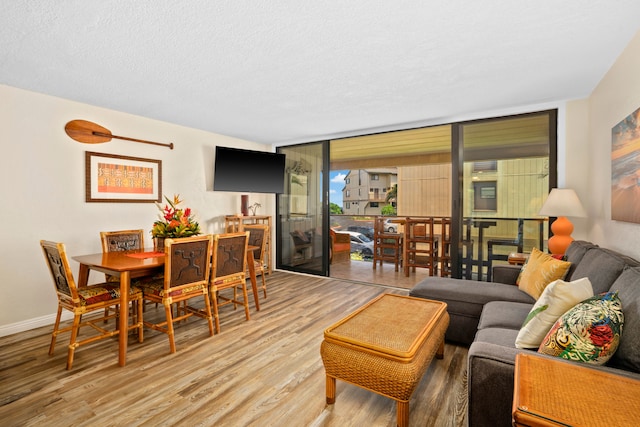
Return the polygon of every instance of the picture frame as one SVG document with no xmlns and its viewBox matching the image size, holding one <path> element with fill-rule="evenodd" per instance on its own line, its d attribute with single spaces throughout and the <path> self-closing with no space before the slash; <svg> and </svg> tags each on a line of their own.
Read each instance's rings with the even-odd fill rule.
<svg viewBox="0 0 640 427">
<path fill-rule="evenodd" d="M 161 202 L 162 192 L 162 161 L 158 160 L 86 151 L 85 156 L 85 180 L 86 202 L 129 203 L 150 203 Z"/>
<path fill-rule="evenodd" d="M 308 177 L 305 175 L 290 173 L 289 182 L 290 212 L 290 216 L 306 216 L 308 213 Z"/>
<path fill-rule="evenodd" d="M 640 147 L 640 111 L 639 107 L 612 128 L 611 161 L 611 219 L 615 221 L 622 221 L 632 223 L 640 223 Z"/>
</svg>

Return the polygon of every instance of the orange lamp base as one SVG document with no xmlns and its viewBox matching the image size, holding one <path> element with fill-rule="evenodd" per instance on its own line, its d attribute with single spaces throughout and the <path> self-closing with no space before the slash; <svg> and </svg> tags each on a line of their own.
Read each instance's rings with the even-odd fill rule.
<svg viewBox="0 0 640 427">
<path fill-rule="evenodd" d="M 574 228 L 572 223 L 565 217 L 562 216 L 557 218 L 551 226 L 551 230 L 554 235 L 548 239 L 548 245 L 549 251 L 553 254 L 564 254 L 567 248 L 574 239 L 570 236 Z"/>
</svg>

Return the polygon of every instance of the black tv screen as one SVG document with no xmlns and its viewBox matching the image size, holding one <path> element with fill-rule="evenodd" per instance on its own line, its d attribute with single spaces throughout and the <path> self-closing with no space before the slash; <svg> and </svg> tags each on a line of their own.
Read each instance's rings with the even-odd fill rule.
<svg viewBox="0 0 640 427">
<path fill-rule="evenodd" d="M 214 191 L 248 192 L 257 193 L 284 193 L 285 169 L 285 155 L 280 153 L 273 153 L 216 146 L 214 178 Z"/>
</svg>

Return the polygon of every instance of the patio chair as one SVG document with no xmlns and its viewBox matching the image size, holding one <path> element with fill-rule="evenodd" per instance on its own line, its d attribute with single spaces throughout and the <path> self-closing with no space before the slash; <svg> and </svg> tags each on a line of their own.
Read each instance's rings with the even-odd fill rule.
<svg viewBox="0 0 640 427">
<path fill-rule="evenodd" d="M 415 271 L 417 267 L 428 268 L 430 277 L 437 274 L 438 264 L 438 240 L 434 233 L 434 218 L 431 217 L 427 218 L 407 218 L 405 223 L 404 244 L 404 260 L 403 258 L 405 276 L 409 276 L 410 271 Z"/>
<path fill-rule="evenodd" d="M 403 239 L 402 233 L 384 231 L 387 225 L 388 218 L 383 216 L 375 217 L 374 224 L 374 235 L 373 239 L 374 243 L 373 258 L 373 269 L 376 269 L 378 261 L 382 267 L 384 261 L 394 262 L 395 271 L 399 271 L 399 266 L 402 267 Z"/>
</svg>

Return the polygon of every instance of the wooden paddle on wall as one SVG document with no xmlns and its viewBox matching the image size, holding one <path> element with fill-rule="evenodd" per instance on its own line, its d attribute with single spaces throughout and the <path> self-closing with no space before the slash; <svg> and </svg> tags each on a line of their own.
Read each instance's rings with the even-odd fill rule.
<svg viewBox="0 0 640 427">
<path fill-rule="evenodd" d="M 132 138 L 114 135 L 107 129 L 93 122 L 82 120 L 72 120 L 65 125 L 65 132 L 74 140 L 84 143 L 102 143 L 110 141 L 113 138 L 155 145 L 164 146 L 173 149 L 173 143 L 168 144 L 155 142 Z"/>
</svg>

